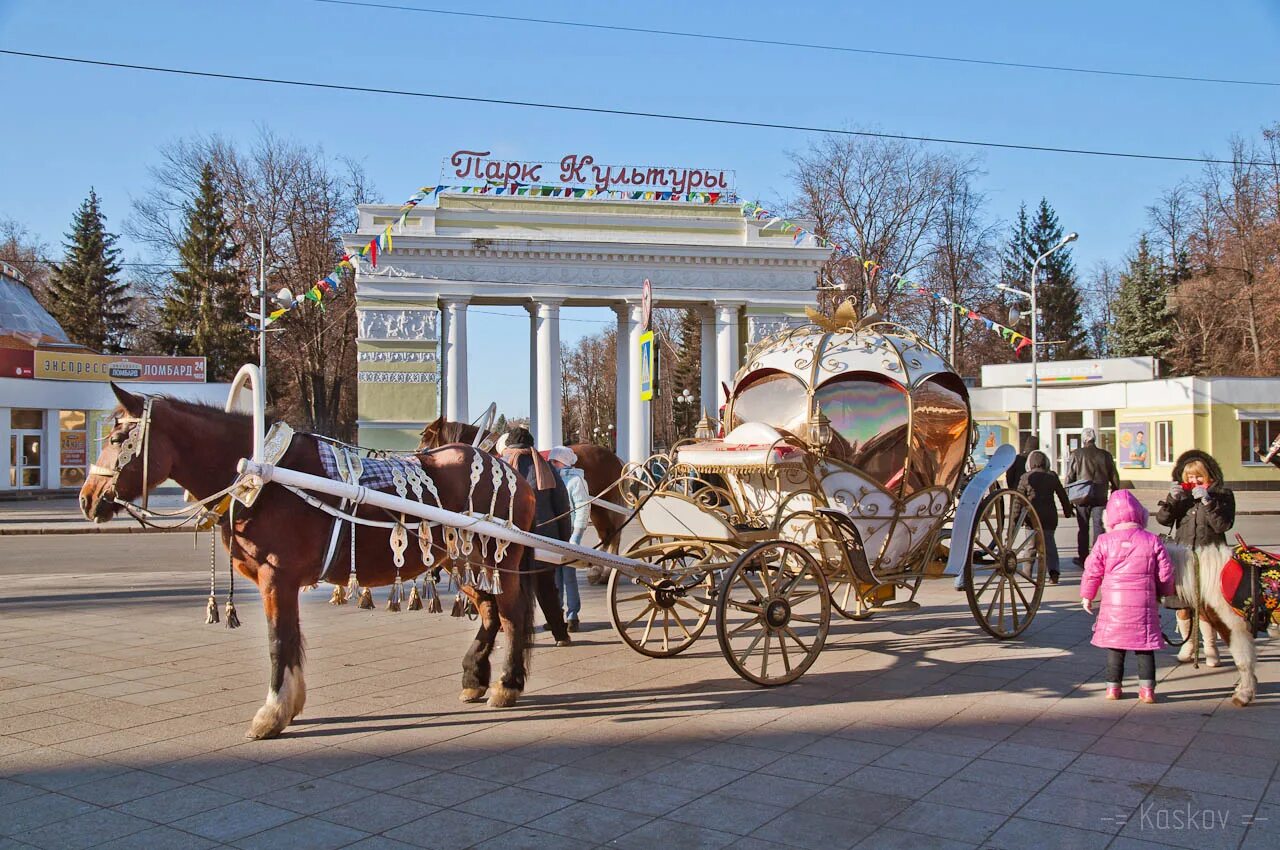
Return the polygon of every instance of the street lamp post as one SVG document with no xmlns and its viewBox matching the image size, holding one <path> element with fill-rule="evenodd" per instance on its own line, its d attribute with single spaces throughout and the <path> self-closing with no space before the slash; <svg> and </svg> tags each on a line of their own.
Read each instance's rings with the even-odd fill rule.
<svg viewBox="0 0 1280 850">
<path fill-rule="evenodd" d="M 1031 418 L 1032 436 L 1038 450 L 1039 444 L 1038 372 L 1039 325 L 1037 272 L 1042 261 L 1069 243 L 1079 238 L 1077 232 L 1069 232 L 1059 242 L 1037 257 L 1034 261 L 1029 283 L 1029 292 L 1002 285 L 998 288 L 1024 296 L 1030 300 L 1031 317 L 1032 381 Z"/>
</svg>

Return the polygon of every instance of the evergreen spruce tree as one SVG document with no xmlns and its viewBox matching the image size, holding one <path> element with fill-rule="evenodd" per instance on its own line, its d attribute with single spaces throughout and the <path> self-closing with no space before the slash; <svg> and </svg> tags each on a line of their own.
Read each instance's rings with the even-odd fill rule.
<svg viewBox="0 0 1280 850">
<path fill-rule="evenodd" d="M 1017 217 L 1012 227 L 1009 239 L 1001 255 L 1000 284 L 1024 290 L 1028 284 L 1033 261 L 1036 254 L 1032 253 L 1030 238 L 1030 226 L 1025 204 L 1021 204 Z"/>
<path fill-rule="evenodd" d="M 207 357 L 207 373 L 210 380 L 230 380 L 243 363 L 253 359 L 253 338 L 244 321 L 243 310 L 246 295 L 231 263 L 239 250 L 231 239 L 230 228 L 223 214 L 222 199 L 211 165 L 202 168 L 197 197 L 188 210 L 183 240 L 178 247 L 180 269 L 173 273 L 173 282 L 162 302 L 157 340 L 172 354 Z"/>
<path fill-rule="evenodd" d="M 1069 248 L 1063 247 L 1040 263 L 1040 281 L 1037 294 L 1041 318 L 1038 329 L 1040 340 L 1062 342 L 1042 347 L 1042 359 L 1057 360 L 1087 357 L 1089 353 L 1081 309 L 1081 297 Z M 1029 263 L 1058 243 L 1063 238 L 1063 230 L 1052 207 L 1042 197 L 1030 234 L 1031 257 Z"/>
<path fill-rule="evenodd" d="M 1127 271 L 1121 276 L 1113 309 L 1114 319 L 1109 339 L 1112 355 L 1117 356 L 1146 356 L 1163 357 L 1173 343 L 1173 310 L 1169 303 L 1168 295 L 1170 282 L 1157 258 L 1151 253 L 1148 241 L 1145 235 L 1140 238 L 1134 255 L 1130 258 Z"/>
<path fill-rule="evenodd" d="M 692 404 L 676 404 L 673 413 L 675 436 L 679 439 L 693 435 L 704 401 L 700 399 L 701 353 L 701 318 L 694 308 L 687 308 L 682 312 L 678 329 L 678 349 L 673 372 L 674 398 L 680 395 L 687 388 L 698 401 Z"/>
<path fill-rule="evenodd" d="M 131 303 L 126 284 L 120 281 L 119 251 L 115 246 L 117 236 L 107 232 L 97 193 L 91 189 L 89 197 L 82 203 L 73 220 L 72 229 L 67 235 L 65 261 L 54 266 L 48 287 L 46 308 L 57 319 L 72 341 L 98 352 L 115 354 L 125 351 L 127 335 L 132 328 L 130 317 Z"/>
</svg>

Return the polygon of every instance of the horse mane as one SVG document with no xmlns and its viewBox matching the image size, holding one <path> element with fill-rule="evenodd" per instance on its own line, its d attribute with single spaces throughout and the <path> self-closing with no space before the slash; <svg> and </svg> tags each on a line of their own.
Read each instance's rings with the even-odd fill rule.
<svg viewBox="0 0 1280 850">
<path fill-rule="evenodd" d="M 475 426 L 438 417 L 437 419 L 427 424 L 421 435 L 425 442 L 431 434 L 435 434 L 439 445 L 457 442 L 470 443 L 479 431 Z"/>
<path fill-rule="evenodd" d="M 154 398 L 161 399 L 176 408 L 185 412 L 197 414 L 206 421 L 213 421 L 230 425 L 252 425 L 253 417 L 251 413 L 236 411 L 227 411 L 221 406 L 208 402 L 184 400 L 165 394 L 154 396 Z"/>
</svg>

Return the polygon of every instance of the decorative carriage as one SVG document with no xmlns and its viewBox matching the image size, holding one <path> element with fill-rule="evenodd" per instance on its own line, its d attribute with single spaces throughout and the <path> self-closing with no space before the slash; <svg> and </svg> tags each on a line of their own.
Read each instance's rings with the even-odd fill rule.
<svg viewBox="0 0 1280 850">
<path fill-rule="evenodd" d="M 1001 446 L 984 469 L 966 476 L 972 429 L 967 389 L 942 356 L 907 330 L 874 317 L 859 322 L 847 309 L 833 321 L 813 313 L 814 325 L 789 330 L 757 344 L 737 376 L 724 415 L 722 439 L 709 439 L 705 420 L 699 438 L 629 468 L 629 497 L 642 534 L 625 555 L 660 568 L 660 578 L 614 569 L 608 585 L 609 614 L 618 633 L 634 650 L 655 657 L 676 655 L 692 644 L 716 613 L 719 646 L 736 673 L 755 683 L 772 686 L 795 680 L 814 662 L 828 635 L 831 610 L 857 621 L 886 606 L 912 607 L 921 581 L 930 575 L 961 574 L 970 609 L 981 627 L 996 638 L 1012 638 L 1026 629 L 1039 607 L 1046 575 L 1043 531 L 1029 501 L 1018 492 L 994 487 L 1015 456 L 1011 446 Z M 899 590 L 910 594 L 902 603 L 893 601 Z"/>
</svg>

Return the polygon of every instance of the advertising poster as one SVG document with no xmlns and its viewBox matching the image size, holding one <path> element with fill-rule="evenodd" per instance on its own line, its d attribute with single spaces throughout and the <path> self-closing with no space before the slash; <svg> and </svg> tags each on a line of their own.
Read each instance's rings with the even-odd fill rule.
<svg viewBox="0 0 1280 850">
<path fill-rule="evenodd" d="M 1150 429 L 1148 423 L 1119 423 L 1118 428 L 1118 440 L 1117 465 L 1122 468 L 1150 468 Z"/>
<path fill-rule="evenodd" d="M 639 343 L 640 349 L 639 353 L 641 370 L 640 389 L 640 401 L 650 401 L 654 395 L 656 380 L 656 351 L 654 335 L 653 331 L 645 331 L 640 337 Z"/>
<path fill-rule="evenodd" d="M 971 455 L 976 465 L 980 467 L 985 466 L 998 447 L 1008 441 L 1006 436 L 1007 428 L 997 425 L 977 424 L 976 429 L 977 437 Z"/>
</svg>

